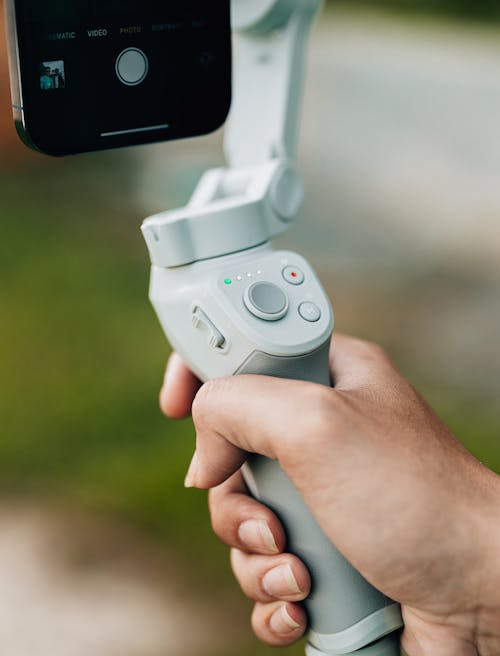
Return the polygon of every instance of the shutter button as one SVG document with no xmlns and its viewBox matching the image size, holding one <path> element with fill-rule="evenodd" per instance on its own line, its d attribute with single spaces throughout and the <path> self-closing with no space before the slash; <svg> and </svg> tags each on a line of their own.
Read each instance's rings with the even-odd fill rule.
<svg viewBox="0 0 500 656">
<path fill-rule="evenodd" d="M 117 58 L 115 68 L 117 76 L 122 83 L 128 86 L 135 86 L 141 83 L 147 76 L 149 69 L 149 62 L 145 53 L 141 50 L 137 48 L 127 48 L 120 53 Z"/>
</svg>

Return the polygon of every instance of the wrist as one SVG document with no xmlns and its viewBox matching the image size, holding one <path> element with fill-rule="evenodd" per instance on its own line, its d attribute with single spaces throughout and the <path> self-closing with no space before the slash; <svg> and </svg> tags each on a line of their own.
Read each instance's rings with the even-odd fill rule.
<svg viewBox="0 0 500 656">
<path fill-rule="evenodd" d="M 446 559 L 451 568 L 431 592 L 431 610 L 408 606 L 403 608 L 406 628 L 403 637 L 403 645 L 408 653 L 417 656 L 432 656 L 443 653 L 459 656 L 498 656 L 500 652 L 500 478 L 467 454 L 464 468 L 457 467 L 462 470 L 461 484 L 467 495 L 451 494 L 456 504 L 444 514 L 456 521 L 450 521 L 448 528 L 454 547 Z"/>
<path fill-rule="evenodd" d="M 500 476 L 481 465 L 479 487 L 481 494 L 475 509 L 476 519 L 471 525 L 474 532 L 471 536 L 473 540 L 477 538 L 478 550 L 476 571 L 477 585 L 475 592 L 476 598 L 477 624 L 475 628 L 476 632 L 478 653 L 482 656 L 493 656 L 500 653 Z"/>
</svg>

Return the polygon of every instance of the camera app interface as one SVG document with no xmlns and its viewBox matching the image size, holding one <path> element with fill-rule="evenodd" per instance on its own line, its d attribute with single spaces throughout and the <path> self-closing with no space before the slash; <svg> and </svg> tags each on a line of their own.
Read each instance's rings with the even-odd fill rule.
<svg viewBox="0 0 500 656">
<path fill-rule="evenodd" d="M 200 135 L 214 130 L 224 122 L 230 105 L 231 85 L 231 56 L 229 0 L 91 0 L 24 0 L 16 3 L 25 125 L 34 145 L 45 152 L 58 155 Z"/>
</svg>

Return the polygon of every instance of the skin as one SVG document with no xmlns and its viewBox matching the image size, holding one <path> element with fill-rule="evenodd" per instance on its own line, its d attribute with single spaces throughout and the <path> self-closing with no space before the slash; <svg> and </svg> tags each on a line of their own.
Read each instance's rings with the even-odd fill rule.
<svg viewBox="0 0 500 656">
<path fill-rule="evenodd" d="M 299 603 L 309 595 L 310 577 L 302 561 L 287 553 L 284 530 L 275 514 L 248 496 L 239 469 L 250 452 L 277 459 L 306 501 L 324 531 L 345 556 L 374 586 L 402 604 L 405 626 L 401 643 L 409 656 L 498 656 L 500 647 L 500 478 L 470 455 L 377 346 L 337 334 L 330 353 L 334 389 L 308 383 L 255 376 L 236 377 L 200 384 L 175 353 L 171 358 L 160 397 L 161 409 L 170 417 L 181 418 L 192 412 L 197 434 L 196 452 L 185 485 L 210 490 L 209 503 L 214 531 L 231 549 L 231 565 L 244 593 L 256 602 L 252 623 L 256 635 L 267 644 L 284 647 L 299 639 L 306 629 L 306 614 Z"/>
</svg>

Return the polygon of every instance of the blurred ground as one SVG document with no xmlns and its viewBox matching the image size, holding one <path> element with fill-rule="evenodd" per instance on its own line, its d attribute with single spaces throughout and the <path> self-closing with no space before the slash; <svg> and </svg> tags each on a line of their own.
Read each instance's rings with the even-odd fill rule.
<svg viewBox="0 0 500 656">
<path fill-rule="evenodd" d="M 210 604 L 210 598 L 193 587 L 189 589 L 178 571 L 175 557 L 130 526 L 116 521 L 105 520 L 53 504 L 41 506 L 20 499 L 0 504 L 0 576 L 2 583 L 0 598 L 0 640 L 2 656 L 89 656 L 192 656 L 197 653 L 221 653 L 237 641 L 242 628 L 234 614 L 231 624 L 226 621 L 227 609 Z"/>
<path fill-rule="evenodd" d="M 6 496 L 23 494 L 25 501 L 0 506 L 0 570 L 10 594 L 0 596 L 0 608 L 10 619 L 0 631 L 0 650 L 8 656 L 78 654 L 80 639 L 89 639 L 87 653 L 127 656 L 168 656 L 172 624 L 191 627 L 192 615 L 208 643 L 204 648 L 193 631 L 192 655 L 234 655 L 225 639 L 238 634 L 238 656 L 260 656 L 273 651 L 256 645 L 242 625 L 249 609 L 236 593 L 228 571 L 226 553 L 211 536 L 204 495 L 182 490 L 182 480 L 193 449 L 192 426 L 165 421 L 157 411 L 156 398 L 168 349 L 147 301 L 147 255 L 138 228 L 142 215 L 186 202 L 200 172 L 221 162 L 221 134 L 190 142 L 54 161 L 30 153 L 11 139 L 10 117 L 2 116 L 0 160 L 0 407 L 0 489 Z M 472 451 L 499 472 L 500 312 L 500 45 L 498 28 L 454 23 L 395 19 L 386 14 L 331 11 L 317 25 L 312 49 L 301 157 L 309 197 L 297 223 L 279 244 L 300 251 L 316 263 L 334 300 L 339 329 L 380 341 Z M 86 508 L 85 519 L 74 519 L 45 501 L 62 496 L 66 508 Z M 58 647 L 52 635 L 65 636 Z M 227 616 L 210 615 L 217 607 Z"/>
</svg>

